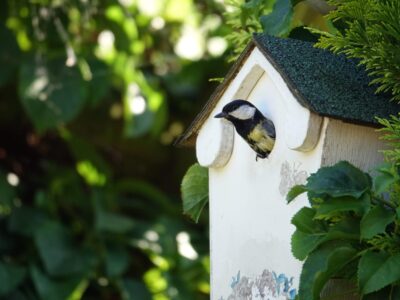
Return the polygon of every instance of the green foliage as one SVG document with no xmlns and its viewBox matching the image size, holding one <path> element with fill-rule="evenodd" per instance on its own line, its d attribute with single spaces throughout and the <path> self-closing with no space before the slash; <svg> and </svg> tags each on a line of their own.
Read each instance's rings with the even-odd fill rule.
<svg viewBox="0 0 400 300">
<path fill-rule="evenodd" d="M 378 85 L 377 92 L 390 92 L 395 100 L 400 101 L 400 84 L 398 79 L 400 75 L 398 67 L 400 60 L 398 54 L 400 50 L 400 26 L 399 22 L 400 10 L 400 2 L 396 0 L 379 1 L 381 0 L 354 0 L 348 1 L 332 0 L 328 2 L 337 8 L 329 13 L 328 18 L 337 24 L 338 31 L 332 33 L 320 32 L 322 35 L 319 40 L 317 46 L 322 48 L 329 49 L 336 53 L 343 53 L 349 57 L 359 59 L 361 64 L 365 66 L 372 78 L 371 83 Z"/>
<path fill-rule="evenodd" d="M 127 1 L 55 1 L 7 0 L 0 3 L 0 298 L 29 300 L 130 299 L 156 300 L 181 299 L 209 299 L 208 231 L 206 215 L 196 227 L 182 216 L 179 198 L 179 180 L 193 157 L 193 152 L 169 147 L 185 125 L 198 110 L 202 100 L 208 97 L 214 87 L 207 82 L 208 77 L 218 77 L 225 73 L 223 53 L 226 47 L 222 35 L 227 28 L 222 22 L 223 5 L 212 0 L 199 3 L 189 0 Z M 215 40 L 223 43 L 217 53 L 207 46 Z M 181 249 L 194 248 L 190 256 Z"/>
<path fill-rule="evenodd" d="M 358 284 L 359 294 L 368 298 L 378 297 L 398 289 L 400 280 L 399 265 L 400 248 L 398 243 L 400 239 L 397 191 L 400 186 L 400 179 L 396 166 L 390 169 L 386 166 L 377 170 L 378 174 L 372 183 L 370 176 L 347 162 L 339 162 L 333 166 L 322 168 L 310 176 L 306 184 L 302 186 L 294 187 L 287 197 L 288 201 L 306 191 L 311 207 L 303 207 L 292 219 L 292 224 L 296 226 L 296 230 L 292 237 L 292 251 L 295 257 L 301 260 L 305 260 L 300 280 L 299 299 L 320 299 L 320 293 L 328 279 L 340 277 L 349 279 Z"/>
<path fill-rule="evenodd" d="M 209 200 L 208 183 L 208 169 L 201 166 L 197 163 L 190 167 L 183 178 L 181 186 L 181 190 L 183 205 L 183 209 L 184 213 L 188 215 L 197 223 L 202 211 Z"/>
</svg>

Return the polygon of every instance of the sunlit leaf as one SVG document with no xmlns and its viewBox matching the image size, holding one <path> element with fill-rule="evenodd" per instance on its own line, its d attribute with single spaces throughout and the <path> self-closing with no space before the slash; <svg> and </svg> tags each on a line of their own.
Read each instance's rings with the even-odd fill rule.
<svg viewBox="0 0 400 300">
<path fill-rule="evenodd" d="M 287 202 L 290 203 L 292 201 L 301 194 L 307 191 L 306 187 L 303 185 L 297 185 L 293 187 L 292 187 L 288 193 L 286 197 Z"/>
<path fill-rule="evenodd" d="M 209 199 L 208 194 L 208 169 L 203 167 L 196 163 L 190 167 L 183 178 L 181 186 L 181 191 L 183 203 L 183 207 L 184 213 L 188 215 L 196 222 L 198 222 L 201 213 L 205 205 L 207 204 Z"/>
</svg>

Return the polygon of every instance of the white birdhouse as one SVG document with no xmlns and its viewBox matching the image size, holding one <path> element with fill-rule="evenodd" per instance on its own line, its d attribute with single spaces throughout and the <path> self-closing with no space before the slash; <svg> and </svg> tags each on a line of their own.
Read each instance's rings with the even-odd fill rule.
<svg viewBox="0 0 400 300">
<path fill-rule="evenodd" d="M 367 171 L 380 162 L 382 158 L 378 150 L 384 148 L 377 132 L 375 116 L 386 117 L 398 111 L 397 104 L 389 102 L 387 97 L 375 93 L 363 68 L 357 67 L 357 62 L 314 48 L 311 43 L 292 39 L 283 39 L 262 35 L 256 35 L 179 142 L 186 145 L 195 142 L 198 162 L 209 169 L 209 180 L 211 255 L 211 300 L 254 299 L 294 299 L 297 292 L 302 263 L 292 256 L 290 242 L 294 227 L 291 223 L 291 219 L 301 206 L 307 205 L 306 197 L 288 206 L 284 197 L 292 186 L 304 183 L 308 176 L 323 166 L 331 165 L 341 160 L 346 160 Z M 267 117 L 273 121 L 276 131 L 276 142 L 268 158 L 255 160 L 256 154 L 238 134 L 230 123 L 213 117 L 228 103 L 235 99 L 244 99 L 252 103 Z"/>
</svg>

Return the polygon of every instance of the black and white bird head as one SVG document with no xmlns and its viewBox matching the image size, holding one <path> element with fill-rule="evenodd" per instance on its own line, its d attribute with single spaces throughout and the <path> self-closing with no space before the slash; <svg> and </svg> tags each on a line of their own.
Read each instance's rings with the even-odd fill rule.
<svg viewBox="0 0 400 300">
<path fill-rule="evenodd" d="M 222 110 L 219 114 L 215 115 L 215 118 L 224 118 L 233 123 L 238 122 L 251 120 L 257 115 L 261 114 L 258 110 L 253 104 L 249 102 L 244 100 L 239 99 L 231 102 L 225 105 Z"/>
<path fill-rule="evenodd" d="M 238 133 L 249 145 L 257 154 L 256 158 L 266 158 L 272 150 L 275 142 L 275 128 L 273 122 L 267 118 L 251 103 L 245 100 L 237 99 L 225 105 L 220 113 L 214 116 L 216 118 L 223 118 L 232 123 Z"/>
</svg>

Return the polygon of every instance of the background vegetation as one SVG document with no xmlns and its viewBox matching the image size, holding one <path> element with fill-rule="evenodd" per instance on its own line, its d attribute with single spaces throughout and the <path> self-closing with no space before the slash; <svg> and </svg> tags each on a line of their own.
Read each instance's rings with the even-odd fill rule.
<svg viewBox="0 0 400 300">
<path fill-rule="evenodd" d="M 201 0 L 90 0 L 5 0 L 0 3 L 0 298 L 9 299 L 209 299 L 208 225 L 207 214 L 199 215 L 206 202 L 206 191 L 201 191 L 199 206 L 184 207 L 187 213 L 194 215 L 199 224 L 195 225 L 183 218 L 179 193 L 179 183 L 187 166 L 194 161 L 194 151 L 172 148 L 171 144 L 198 111 L 215 86 L 207 79 L 222 77 L 227 71 L 226 55 L 233 61 L 248 42 L 253 32 L 264 32 L 279 36 L 316 40 L 303 26 L 336 34 L 339 27 L 324 19 L 323 14 L 303 1 L 293 0 Z M 205 182 L 203 173 L 197 180 Z"/>
</svg>

